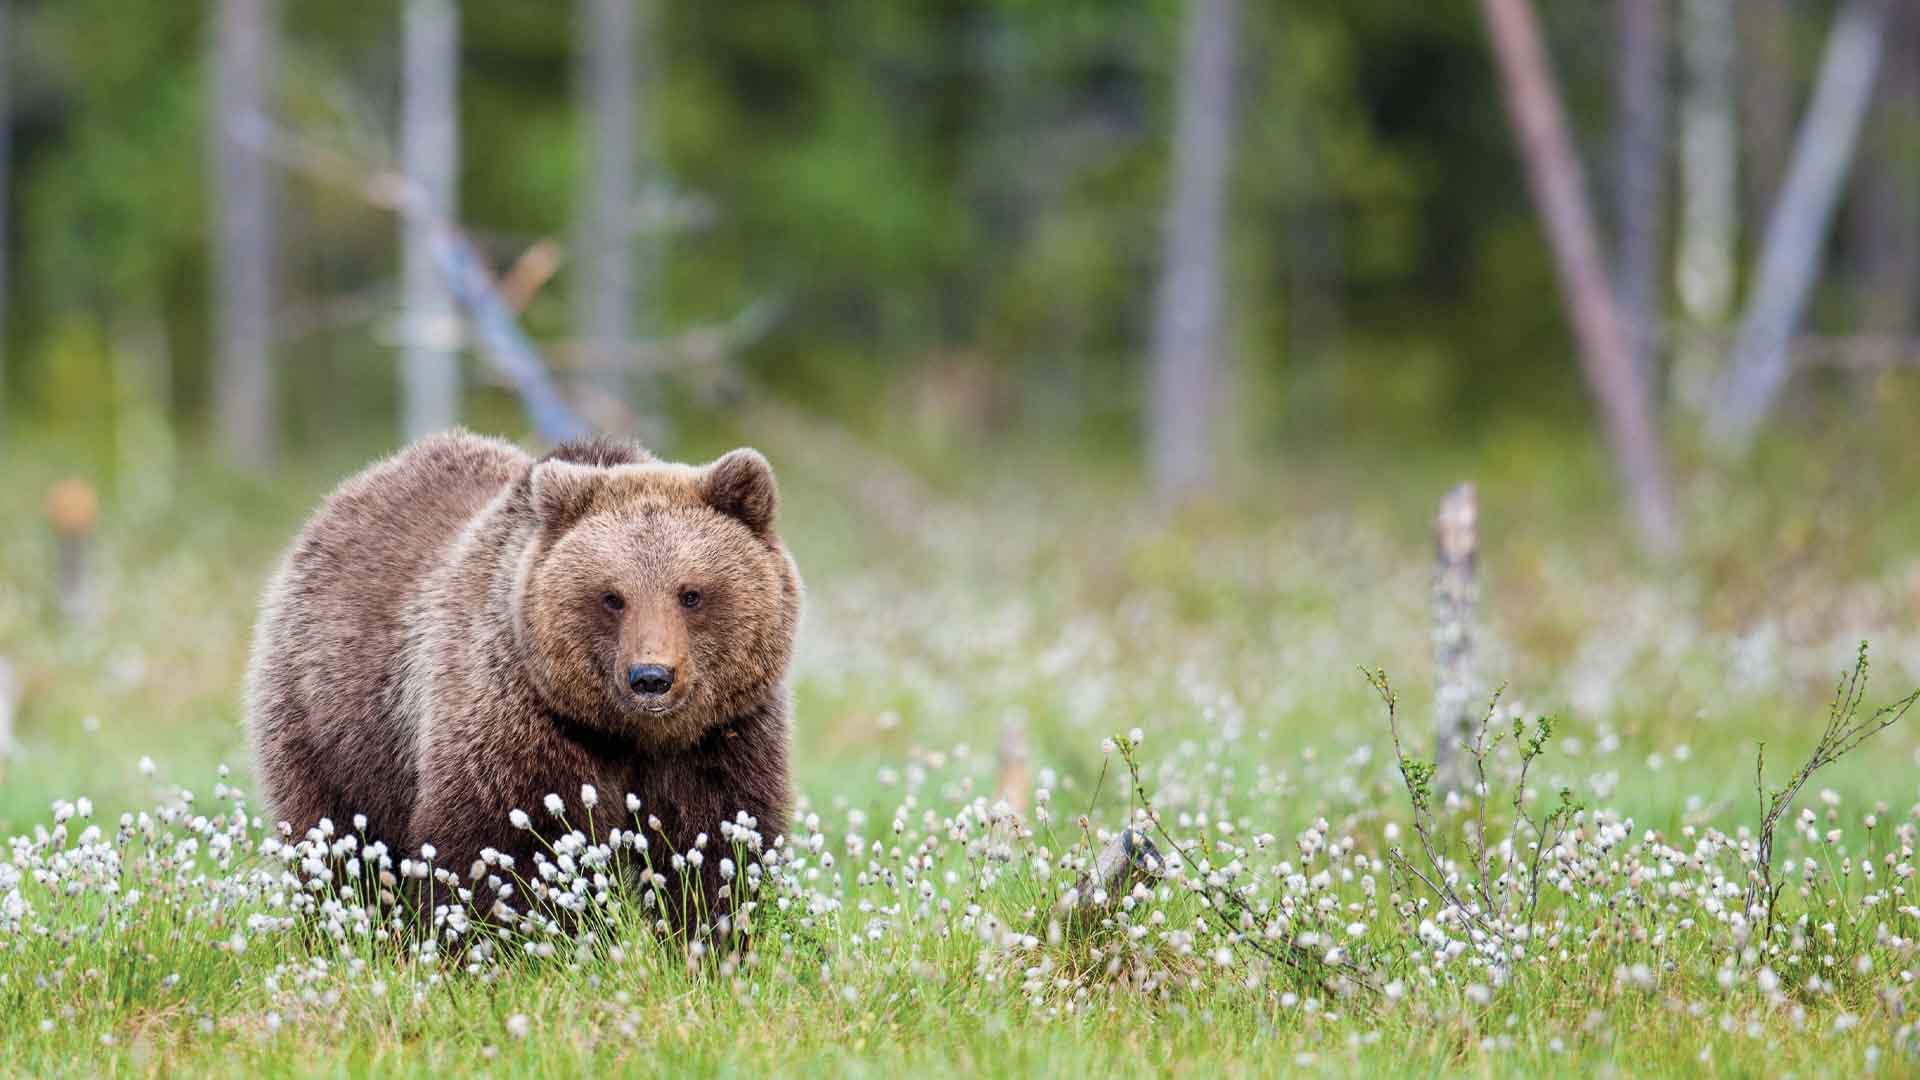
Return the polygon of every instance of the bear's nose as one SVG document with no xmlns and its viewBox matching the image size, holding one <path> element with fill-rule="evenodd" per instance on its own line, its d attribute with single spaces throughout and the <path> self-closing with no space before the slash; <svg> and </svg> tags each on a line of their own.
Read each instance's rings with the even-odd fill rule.
<svg viewBox="0 0 1920 1080">
<path fill-rule="evenodd" d="M 675 673 L 672 668 L 656 664 L 635 664 L 628 671 L 628 684 L 635 692 L 650 695 L 665 694 L 673 685 Z"/>
</svg>

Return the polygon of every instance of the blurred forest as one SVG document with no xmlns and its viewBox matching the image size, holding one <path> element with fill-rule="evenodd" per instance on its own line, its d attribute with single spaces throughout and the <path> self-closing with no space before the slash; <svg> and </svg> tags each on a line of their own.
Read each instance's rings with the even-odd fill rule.
<svg viewBox="0 0 1920 1080">
<path fill-rule="evenodd" d="M 600 426 L 634 428 L 668 450 L 748 392 L 798 404 L 912 459 L 1024 436 L 1136 465 L 1176 485 L 1206 470 L 1206 456 L 1149 448 L 1148 427 L 1188 422 L 1186 441 L 1256 453 L 1363 442 L 1484 439 L 1490 431 L 1600 431 L 1610 402 L 1638 395 L 1684 454 L 1750 315 L 1804 129 L 1847 134 L 1844 90 L 1820 85 L 1851 18 L 1857 31 L 1837 70 L 1866 76 L 1858 139 L 1787 231 L 1813 236 L 1802 317 L 1788 303 L 1789 403 L 1831 399 L 1902 431 L 1920 417 L 1910 366 L 1920 239 L 1920 13 L 1884 0 L 1627 0 L 1597 4 L 1289 0 L 1283 3 L 981 0 L 694 3 L 364 0 L 140 4 L 21 0 L 8 6 L 5 405 L 8 442 L 66 437 L 106 471 L 153 458 L 149 446 L 209 444 L 246 469 L 344 439 L 380 446 L 451 417 L 484 429 L 525 430 L 521 409 L 390 212 L 336 167 L 406 170 L 467 231 L 580 412 Z M 1574 359 L 1586 344 L 1535 201 L 1490 28 L 1536 14 L 1548 69 L 1635 380 L 1615 397 Z M 1197 378 L 1166 361 L 1184 347 L 1209 353 Z"/>
</svg>

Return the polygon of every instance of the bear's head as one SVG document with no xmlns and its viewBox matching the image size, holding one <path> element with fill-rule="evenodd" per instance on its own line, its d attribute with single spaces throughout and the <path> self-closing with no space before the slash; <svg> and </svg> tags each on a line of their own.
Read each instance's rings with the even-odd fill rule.
<svg viewBox="0 0 1920 1080">
<path fill-rule="evenodd" d="M 753 449 L 736 449 L 704 467 L 659 462 L 632 448 L 600 443 L 563 448 L 533 466 L 519 489 L 518 511 L 529 515 L 533 535 L 517 575 L 514 601 L 516 630 L 533 684 L 557 712 L 574 722 L 645 747 L 674 748 L 692 744 L 748 707 L 782 678 L 789 664 L 800 611 L 801 585 L 796 568 L 773 530 L 778 491 L 768 461 Z"/>
</svg>

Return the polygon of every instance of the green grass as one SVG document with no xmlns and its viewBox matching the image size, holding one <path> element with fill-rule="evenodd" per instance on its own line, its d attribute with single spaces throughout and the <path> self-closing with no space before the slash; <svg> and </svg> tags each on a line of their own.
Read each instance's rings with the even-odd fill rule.
<svg viewBox="0 0 1920 1080">
<path fill-rule="evenodd" d="M 0 502 L 0 652 L 24 681 L 16 753 L 0 786 L 0 835 L 24 838 L 11 859 L 34 913 L 0 936 L 0 1073 L 403 1073 L 1266 1075 L 1295 1066 L 1352 1074 L 1855 1074 L 1915 1070 L 1913 899 L 1893 867 L 1912 863 L 1920 731 L 1899 725 L 1813 780 L 1803 797 L 1818 843 L 1783 826 L 1775 859 L 1789 883 L 1771 952 L 1718 916 L 1740 907 L 1741 844 L 1758 825 L 1752 754 L 1764 739 L 1777 785 L 1813 746 L 1833 683 L 1862 637 L 1874 640 L 1874 705 L 1920 684 L 1915 552 L 1884 492 L 1908 482 L 1896 457 L 1842 449 L 1866 464 L 1843 473 L 1792 456 L 1767 462 L 1773 484 L 1692 468 L 1682 487 L 1697 513 L 1687 558 L 1668 568 L 1642 565 L 1616 529 L 1589 455 L 1512 437 L 1472 450 L 1370 462 L 1362 451 L 1236 469 L 1220 499 L 1171 521 L 1102 471 L 1008 449 L 974 455 L 894 509 L 874 506 L 857 463 L 829 472 L 801 447 L 765 446 L 783 478 L 783 529 L 808 580 L 809 606 L 794 674 L 800 820 L 817 813 L 827 866 L 799 834 L 769 879 L 754 949 L 730 961 L 653 939 L 629 894 L 614 895 L 585 954 L 564 939 L 551 959 L 504 945 L 476 971 L 368 937 L 329 942 L 310 916 L 278 926 L 297 890 L 265 872 L 253 802 L 237 694 L 258 584 L 302 514 L 358 454 L 299 464 L 270 486 L 224 477 L 190 454 L 168 499 L 109 485 L 86 622 L 60 617 L 39 503 L 48 481 L 86 463 L 52 442 L 17 448 Z M 1425 728 L 1427 517 L 1437 493 L 1460 473 L 1478 479 L 1486 508 L 1482 667 L 1512 715 L 1556 714 L 1558 737 L 1531 771 L 1535 814 L 1565 788 L 1583 805 L 1575 884 L 1547 888 L 1538 947 L 1499 973 L 1467 954 L 1438 965 L 1419 928 L 1446 906 L 1384 861 L 1395 844 L 1413 854 L 1410 808 L 1363 665 L 1393 671 L 1410 733 Z M 1192 866 L 1106 925 L 1055 928 L 1048 914 L 1104 831 L 1126 825 L 1145 795 L 1175 841 L 1266 905 L 1293 904 L 1283 936 L 1338 940 L 1370 989 L 1344 995 L 1262 953 L 1264 910 L 1251 941 L 1232 937 L 1200 899 L 1223 901 Z M 1026 730 L 1031 775 L 1007 793 L 997 747 L 1010 719 Z M 1516 835 L 1505 799 L 1515 773 L 1503 758 L 1489 810 L 1494 841 Z M 1139 788 L 1102 739 L 1141 728 Z M 1047 788 L 1048 821 L 1029 806 L 1019 827 L 993 813 L 1003 793 L 1028 801 Z M 1438 824 L 1458 870 L 1471 806 Z M 83 796 L 94 814 L 55 831 L 52 802 Z M 154 832 L 116 841 L 119 815 L 145 811 Z M 220 867 L 206 840 L 227 829 L 239 842 Z M 1328 870 L 1327 888 L 1289 885 L 1283 861 L 1304 878 Z M 1810 857 L 1822 871 L 1802 896 L 1800 869 Z M 186 786 L 195 809 L 163 821 Z"/>
</svg>

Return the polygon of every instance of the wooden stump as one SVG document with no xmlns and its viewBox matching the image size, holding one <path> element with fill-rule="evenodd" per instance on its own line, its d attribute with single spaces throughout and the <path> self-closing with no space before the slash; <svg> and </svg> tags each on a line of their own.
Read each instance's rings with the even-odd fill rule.
<svg viewBox="0 0 1920 1080">
<path fill-rule="evenodd" d="M 1019 716 L 1011 716 L 1003 723 L 997 758 L 996 800 L 1006 802 L 1023 820 L 1029 811 L 1032 791 L 1031 772 L 1025 724 Z"/>
<path fill-rule="evenodd" d="M 84 480 L 72 478 L 56 482 L 48 491 L 46 505 L 49 523 L 55 535 L 58 549 L 57 589 L 60 608 L 66 619 L 73 623 L 85 622 L 91 614 L 90 570 L 92 541 L 98 517 L 98 498 L 92 486 Z"/>
<path fill-rule="evenodd" d="M 7 766 L 13 753 L 13 722 L 15 705 L 19 695 L 20 688 L 13 668 L 4 658 L 0 658 L 0 782 L 4 781 Z"/>
<path fill-rule="evenodd" d="M 1434 666 L 1434 721 L 1437 773 L 1441 786 L 1457 786 L 1464 782 L 1464 764 L 1460 750 L 1463 740 L 1470 738 L 1475 709 L 1473 613 L 1477 598 L 1477 497 L 1473 484 L 1461 484 L 1452 489 L 1441 501 L 1435 520 L 1436 558 L 1432 595 Z"/>
</svg>

